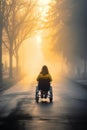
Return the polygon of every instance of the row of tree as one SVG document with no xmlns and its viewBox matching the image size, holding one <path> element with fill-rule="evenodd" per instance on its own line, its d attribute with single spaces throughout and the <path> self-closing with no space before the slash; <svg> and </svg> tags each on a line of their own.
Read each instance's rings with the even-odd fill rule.
<svg viewBox="0 0 87 130">
<path fill-rule="evenodd" d="M 82 61 L 84 65 L 84 76 L 86 76 L 87 77 L 87 43 L 87 12 L 86 14 L 87 6 L 87 1 L 85 0 L 65 0 L 59 1 L 55 0 L 56 2 L 57 3 L 53 5 L 53 8 L 51 8 L 51 17 L 50 17 L 48 18 L 50 21 L 50 18 L 51 18 L 51 21 L 50 23 L 52 28 L 51 29 L 50 34 L 52 37 L 52 39 L 51 40 L 54 45 L 53 48 L 54 46 L 53 50 L 56 51 L 57 55 L 59 53 L 63 53 L 62 54 L 66 62 L 67 59 L 67 61 L 72 68 L 70 69 L 74 70 L 75 67 L 79 68 L 79 62 Z"/>
<path fill-rule="evenodd" d="M 0 84 L 2 81 L 2 44 L 3 46 L 4 44 L 8 51 L 9 55 L 9 64 L 10 68 L 9 73 L 9 77 L 12 78 L 13 74 L 12 72 L 13 68 L 13 56 L 15 56 L 16 62 L 16 70 L 18 73 L 19 59 L 19 49 L 21 45 L 25 39 L 30 37 L 37 29 L 39 26 L 39 29 L 45 29 L 50 30 L 49 32 L 50 39 L 53 41 L 54 47 L 53 49 L 58 53 L 62 53 L 65 58 L 70 64 L 74 64 L 75 67 L 77 61 L 80 60 L 84 61 L 84 72 L 86 72 L 87 52 L 86 50 L 87 46 L 87 40 L 86 36 L 87 32 L 87 16 L 86 11 L 87 7 L 86 0 L 64 0 L 60 1 L 54 0 L 54 2 L 50 3 L 49 6 L 50 7 L 44 19 L 40 16 L 37 5 L 37 1 L 33 0 L 0 0 Z"/>
<path fill-rule="evenodd" d="M 9 77 L 12 78 L 13 76 L 13 56 L 15 56 L 16 62 L 16 71 L 18 74 L 19 58 L 19 49 L 21 45 L 26 38 L 30 37 L 35 30 L 37 26 L 39 15 L 36 15 L 37 12 L 36 11 L 37 5 L 36 7 L 36 2 L 31 0 L 0 0 L 0 83 L 2 83 L 2 47 L 3 45 L 7 48 L 9 56 Z"/>
</svg>

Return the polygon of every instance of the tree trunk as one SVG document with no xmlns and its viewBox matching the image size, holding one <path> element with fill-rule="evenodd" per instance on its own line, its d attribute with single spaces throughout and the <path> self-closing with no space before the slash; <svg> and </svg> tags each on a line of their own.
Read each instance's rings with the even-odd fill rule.
<svg viewBox="0 0 87 130">
<path fill-rule="evenodd" d="M 1 1 L 0 4 L 0 86 L 2 86 L 2 35 L 3 23 L 3 18 L 2 20 L 3 16 L 2 18 L 1 5 Z"/>
<path fill-rule="evenodd" d="M 10 63 L 9 72 L 9 78 L 13 78 L 13 56 L 12 49 L 12 45 L 10 45 L 10 46 L 9 59 L 9 65 Z"/>
<path fill-rule="evenodd" d="M 1 27 L 0 28 L 0 87 L 2 84 L 2 38 Z"/>
<path fill-rule="evenodd" d="M 86 73 L 87 71 L 86 64 L 86 60 L 84 60 L 84 73 Z"/>
<path fill-rule="evenodd" d="M 19 75 L 19 61 L 18 50 L 16 52 L 16 74 Z"/>
<path fill-rule="evenodd" d="M 85 80 L 87 76 L 86 74 L 87 72 L 87 68 L 86 65 L 87 67 L 86 59 L 84 59 L 84 76 Z"/>
</svg>

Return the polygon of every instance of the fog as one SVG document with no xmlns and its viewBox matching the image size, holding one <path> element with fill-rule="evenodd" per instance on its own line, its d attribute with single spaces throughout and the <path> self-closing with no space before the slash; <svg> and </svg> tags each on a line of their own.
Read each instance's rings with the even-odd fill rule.
<svg viewBox="0 0 87 130">
<path fill-rule="evenodd" d="M 86 52 L 87 44 L 87 36 L 86 38 L 87 32 L 87 15 L 86 11 L 87 7 L 87 1 L 85 0 L 66 0 L 64 4 L 66 5 L 62 5 L 60 9 L 60 11 L 61 13 L 63 9 L 63 14 L 68 8 L 69 13 L 69 17 L 67 17 L 66 13 L 62 15 L 63 16 L 59 19 L 61 22 L 61 18 L 63 21 L 63 25 L 61 28 L 61 24 L 57 26 L 59 28 L 55 28 L 57 23 L 58 25 L 60 21 L 56 21 L 54 25 L 54 29 L 58 29 L 58 33 L 55 35 L 50 34 L 48 30 L 43 31 L 43 32 L 41 35 L 39 34 L 35 36 L 35 35 L 29 39 L 24 41 L 24 43 L 20 50 L 21 58 L 21 69 L 31 78 L 29 79 L 35 80 L 41 70 L 41 69 L 43 65 L 47 65 L 49 69 L 49 70 L 52 75 L 54 79 L 58 79 L 58 76 L 59 78 L 62 73 L 62 75 L 64 74 L 77 73 L 77 70 L 75 70 L 79 67 L 83 71 L 82 66 L 83 68 L 82 61 L 82 60 L 87 58 L 87 50 Z M 63 8 L 63 6 L 64 7 L 64 11 Z M 59 29 L 60 27 L 60 31 Z"/>
</svg>

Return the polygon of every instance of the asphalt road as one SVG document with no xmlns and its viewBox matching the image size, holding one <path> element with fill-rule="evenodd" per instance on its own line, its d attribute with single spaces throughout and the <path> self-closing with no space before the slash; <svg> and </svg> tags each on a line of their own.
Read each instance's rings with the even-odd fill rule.
<svg viewBox="0 0 87 130">
<path fill-rule="evenodd" d="M 61 79 L 54 83 L 53 86 L 53 103 L 50 103 L 48 99 L 44 99 L 39 101 L 39 103 L 36 103 L 35 100 L 35 83 L 30 83 L 26 82 L 24 83 L 23 81 L 19 83 L 7 90 L 3 92 L 0 96 L 0 130 L 46 130 L 87 130 L 87 89 L 84 89 L 83 86 L 80 86 L 66 79 Z"/>
</svg>

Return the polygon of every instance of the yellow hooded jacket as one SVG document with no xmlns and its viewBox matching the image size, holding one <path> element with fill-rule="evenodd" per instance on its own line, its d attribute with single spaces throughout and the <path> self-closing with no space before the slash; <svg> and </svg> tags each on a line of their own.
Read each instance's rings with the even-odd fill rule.
<svg viewBox="0 0 87 130">
<path fill-rule="evenodd" d="M 47 80 L 52 81 L 51 75 L 50 74 L 46 74 L 44 75 L 40 73 L 37 78 L 37 82 L 38 81 L 41 79 L 49 79 Z"/>
</svg>

